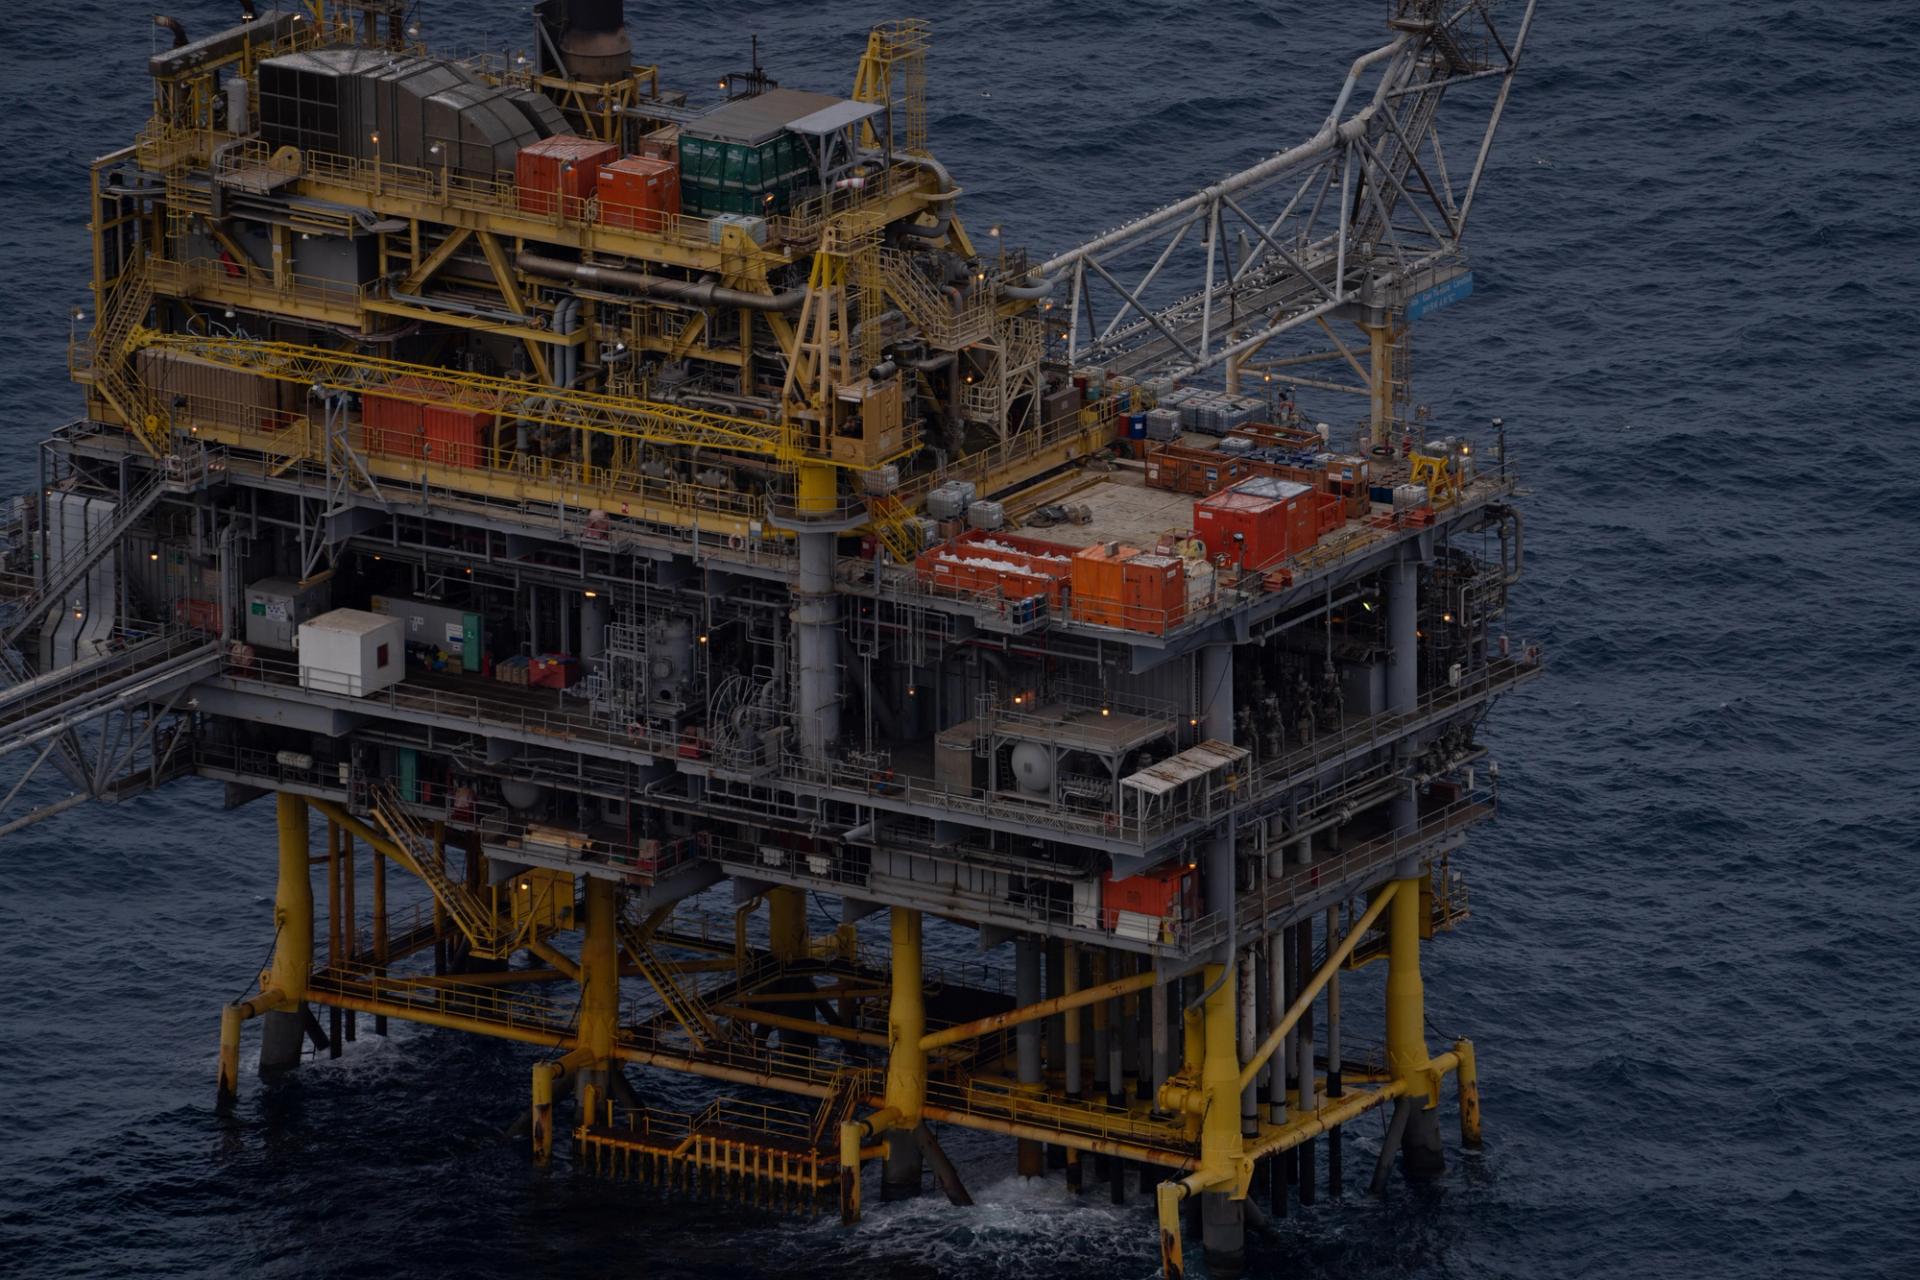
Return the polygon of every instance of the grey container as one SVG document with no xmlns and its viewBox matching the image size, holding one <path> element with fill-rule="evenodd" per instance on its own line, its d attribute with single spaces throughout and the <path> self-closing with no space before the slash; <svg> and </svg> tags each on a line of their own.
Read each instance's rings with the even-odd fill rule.
<svg viewBox="0 0 1920 1280">
<path fill-rule="evenodd" d="M 1003 504 L 995 501 L 975 501 L 966 508 L 967 521 L 970 527 L 983 530 L 997 530 L 1005 525 L 1005 512 Z"/>
</svg>

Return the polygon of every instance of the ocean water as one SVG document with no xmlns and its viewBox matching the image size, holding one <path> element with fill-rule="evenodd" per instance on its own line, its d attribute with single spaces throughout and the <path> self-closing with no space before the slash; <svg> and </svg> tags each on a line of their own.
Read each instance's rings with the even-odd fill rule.
<svg viewBox="0 0 1920 1280">
<path fill-rule="evenodd" d="M 1529 488 L 1527 576 L 1513 598 L 1512 627 L 1544 645 L 1552 676 L 1501 704 L 1485 734 L 1503 768 L 1503 815 L 1464 855 L 1475 916 L 1429 951 L 1429 1011 L 1437 1033 L 1472 1035 L 1480 1049 L 1488 1145 L 1428 1193 L 1319 1206 L 1252 1240 L 1256 1274 L 1335 1277 L 1888 1277 L 1920 1275 L 1920 1113 L 1911 1066 L 1920 1041 L 1920 770 L 1919 535 L 1911 496 L 1920 273 L 1914 242 L 1915 31 L 1907 4 L 1697 0 L 1546 1 L 1474 219 L 1478 294 L 1419 329 L 1416 390 L 1441 422 L 1470 430 L 1501 414 Z M 951 1145 L 980 1205 L 877 1205 L 857 1230 L 678 1202 L 535 1168 L 497 1133 L 524 1100 L 532 1051 L 404 1025 L 270 1086 L 247 1076 L 233 1117 L 211 1111 L 218 1005 L 246 990 L 271 941 L 271 812 L 260 805 L 222 816 L 214 787 L 191 784 L 114 809 L 84 809 L 0 843 L 0 1273 L 12 1275 L 650 1275 L 1148 1276 L 1157 1270 L 1149 1201 L 1116 1208 L 1012 1177 L 1008 1144 L 955 1134 Z M 1378 41 L 1385 3 L 961 0 L 934 13 L 931 136 L 966 191 L 965 214 L 1049 253 L 1303 138 L 1325 113 L 1347 60 Z M 142 123 L 148 13 L 94 0 L 15 0 L 1 9 L 0 135 L 7 164 L 0 246 L 10 341 L 0 360 L 0 477 L 9 493 L 31 486 L 33 444 L 79 405 L 62 372 L 71 309 L 85 302 L 84 163 Z M 628 5 L 638 53 L 692 79 L 745 65 L 749 33 L 785 84 L 848 86 L 867 26 L 897 13 L 871 3 L 713 3 Z M 428 33 L 454 49 L 524 47 L 523 2 L 422 3 Z M 227 0 L 168 0 L 196 33 L 230 16 Z M 1348 1170 L 1362 1178 L 1379 1126 L 1353 1127 Z M 691 1103 L 699 1091 L 668 1081 L 655 1096 Z"/>
</svg>

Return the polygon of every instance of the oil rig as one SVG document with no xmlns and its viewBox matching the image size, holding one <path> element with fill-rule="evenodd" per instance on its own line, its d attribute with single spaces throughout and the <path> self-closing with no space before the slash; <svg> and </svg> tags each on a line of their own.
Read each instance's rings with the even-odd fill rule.
<svg viewBox="0 0 1920 1280">
<path fill-rule="evenodd" d="M 228 807 L 274 796 L 279 879 L 257 991 L 219 1010 L 218 1102 L 233 1104 L 250 1021 L 266 1074 L 399 1019 L 533 1046 L 525 1141 L 604 1174 L 858 1220 L 864 1194 L 969 1196 L 938 1138 L 950 1126 L 1006 1136 L 1019 1174 L 1155 1196 L 1167 1275 L 1197 1231 L 1214 1276 L 1239 1269 L 1249 1221 L 1344 1191 L 1342 1127 L 1381 1108 L 1374 1191 L 1444 1169 L 1438 1109 L 1450 1076 L 1463 1146 L 1481 1143 L 1474 1045 L 1428 1043 L 1420 949 L 1468 914 L 1455 852 L 1496 807 L 1498 773 L 1477 733 L 1494 700 L 1543 669 L 1504 621 L 1524 547 L 1502 426 L 1445 430 L 1410 394 L 1412 328 L 1473 290 L 1462 241 L 1534 14 L 1533 0 L 1392 0 L 1307 141 L 1047 259 L 965 227 L 957 181 L 928 146 L 925 21 L 875 27 L 844 95 L 782 86 L 760 63 L 684 88 L 636 57 L 619 0 L 540 0 L 527 56 L 453 59 L 427 53 L 405 0 L 309 0 L 203 33 L 163 18 L 175 46 L 151 57 L 152 120 L 91 169 L 92 304 L 76 315 L 70 365 L 86 411 L 39 446 L 39 485 L 7 512 L 0 749 L 14 770 L 0 832 L 191 777 L 222 782 Z M 721 1082 L 697 1115 L 648 1105 L 660 1072 Z M 1341 993 L 1374 972 L 1383 1025 L 1343 1025 Z M 940 967 L 960 944 L 982 963 Z"/>
</svg>

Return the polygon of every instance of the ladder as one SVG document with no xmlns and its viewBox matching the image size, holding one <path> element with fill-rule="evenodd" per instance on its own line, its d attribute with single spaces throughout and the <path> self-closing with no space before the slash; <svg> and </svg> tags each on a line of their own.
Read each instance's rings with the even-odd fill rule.
<svg viewBox="0 0 1920 1280">
<path fill-rule="evenodd" d="M 669 967 L 660 960 L 650 944 L 652 929 L 665 916 L 663 911 L 643 923 L 624 916 L 620 920 L 620 940 L 641 974 L 660 997 L 667 1011 L 686 1033 L 697 1052 L 704 1052 L 709 1044 L 724 1039 L 723 1034 L 696 993 L 689 993 L 681 987 Z"/>
<path fill-rule="evenodd" d="M 84 368 L 76 367 L 75 374 L 85 373 L 85 379 L 117 413 L 153 457 L 164 457 L 169 451 L 169 433 L 160 418 L 150 412 L 144 388 L 131 366 L 131 340 L 146 318 L 153 301 L 152 285 L 144 260 L 135 260 L 125 268 L 96 320 L 90 356 Z"/>
<path fill-rule="evenodd" d="M 890 495 L 871 499 L 868 504 L 871 529 L 885 547 L 896 563 L 910 565 L 920 551 L 920 534 L 910 509 L 897 498 Z"/>
<path fill-rule="evenodd" d="M 502 930 L 496 912 L 449 874 L 430 834 L 405 809 L 392 783 L 380 780 L 371 786 L 372 816 L 388 835 L 472 945 L 475 954 L 494 958 L 507 954 L 525 943 L 522 933 L 531 934 L 533 914 L 529 912 L 527 928 Z"/>
</svg>

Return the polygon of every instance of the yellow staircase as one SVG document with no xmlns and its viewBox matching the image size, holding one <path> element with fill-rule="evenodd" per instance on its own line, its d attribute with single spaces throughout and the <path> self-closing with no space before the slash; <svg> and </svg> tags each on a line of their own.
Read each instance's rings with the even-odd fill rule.
<svg viewBox="0 0 1920 1280">
<path fill-rule="evenodd" d="M 681 987 L 670 966 L 662 962 L 651 946 L 651 934 L 665 913 L 657 913 L 644 923 L 623 915 L 620 921 L 620 938 L 622 945 L 641 974 L 660 997 L 666 1010 L 687 1034 L 696 1052 L 703 1052 L 708 1046 L 726 1038 L 696 992 L 692 993 Z"/>
<path fill-rule="evenodd" d="M 572 886 L 571 876 L 528 876 L 519 878 L 509 891 L 518 892 L 523 881 L 531 900 L 512 902 L 510 911 L 502 912 L 497 901 L 483 899 L 447 872 L 442 853 L 432 835 L 406 811 L 392 783 L 380 782 L 372 786 L 372 817 L 405 856 L 409 864 L 469 942 L 475 956 L 502 960 L 552 932 L 571 916 L 571 901 L 559 905 L 549 900 L 564 886 Z"/>
<path fill-rule="evenodd" d="M 896 497 L 886 496 L 871 499 L 868 504 L 871 530 L 898 564 L 911 564 L 920 551 L 920 532 L 910 509 Z"/>
<path fill-rule="evenodd" d="M 89 354 L 75 356 L 73 372 L 75 379 L 91 386 L 125 422 L 153 457 L 162 457 L 171 452 L 167 429 L 151 407 L 145 390 L 133 368 L 131 340 L 136 330 L 143 324 L 153 301 L 152 285 L 143 260 L 136 260 L 124 270 L 97 316 Z"/>
</svg>

